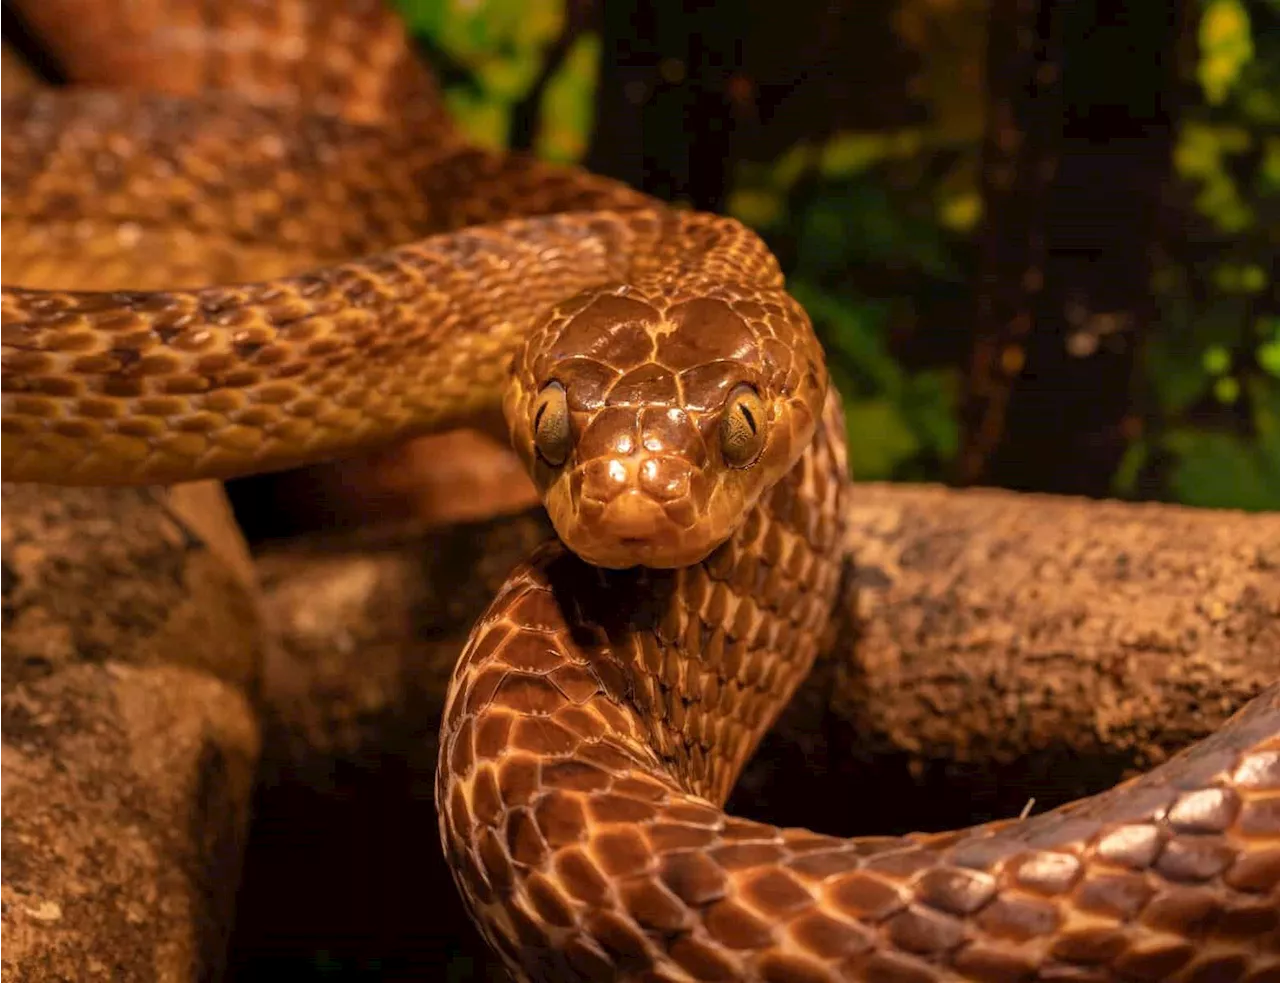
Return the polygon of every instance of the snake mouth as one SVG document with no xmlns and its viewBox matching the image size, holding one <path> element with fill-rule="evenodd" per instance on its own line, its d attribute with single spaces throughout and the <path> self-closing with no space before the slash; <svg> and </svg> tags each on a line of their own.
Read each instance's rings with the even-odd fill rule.
<svg viewBox="0 0 1280 983">
<path fill-rule="evenodd" d="M 590 564 L 610 569 L 628 569 L 636 567 L 667 569 L 689 566 L 698 563 L 708 555 L 716 545 L 698 528 L 683 530 L 664 516 L 663 522 L 647 535 L 622 534 L 597 524 L 571 520 L 566 528 L 557 528 L 557 533 L 569 549 Z"/>
<path fill-rule="evenodd" d="M 584 501 L 567 528 L 559 530 L 561 537 L 574 552 L 595 565 L 618 569 L 640 566 L 653 567 L 669 567 L 685 565 L 691 561 L 687 543 L 689 530 L 680 528 L 657 500 L 633 487 L 604 503 Z"/>
<path fill-rule="evenodd" d="M 690 550 L 679 545 L 662 544 L 651 540 L 618 541 L 577 545 L 569 539 L 565 539 L 566 544 L 572 552 L 591 565 L 607 569 L 623 570 L 641 567 L 653 569 L 674 569 L 693 565 L 703 560 L 710 550 Z"/>
<path fill-rule="evenodd" d="M 594 522 L 596 535 L 623 543 L 644 544 L 661 537 L 670 523 L 661 505 L 647 495 L 633 489 L 620 494 L 607 503 Z"/>
</svg>

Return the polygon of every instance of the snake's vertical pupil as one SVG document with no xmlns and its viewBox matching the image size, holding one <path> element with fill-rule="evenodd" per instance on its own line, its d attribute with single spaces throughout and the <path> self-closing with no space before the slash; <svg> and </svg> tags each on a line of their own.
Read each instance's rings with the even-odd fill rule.
<svg viewBox="0 0 1280 983">
<path fill-rule="evenodd" d="M 572 443 L 572 439 L 566 393 L 562 385 L 557 382 L 551 382 L 543 389 L 538 398 L 533 419 L 534 441 L 537 452 L 551 466 L 558 467 L 567 459 Z"/>
<path fill-rule="evenodd" d="M 736 387 L 730 395 L 721 422 L 721 436 L 722 452 L 728 466 L 744 469 L 754 463 L 765 445 L 761 425 L 767 415 L 762 399 L 753 387 L 745 384 Z"/>
</svg>

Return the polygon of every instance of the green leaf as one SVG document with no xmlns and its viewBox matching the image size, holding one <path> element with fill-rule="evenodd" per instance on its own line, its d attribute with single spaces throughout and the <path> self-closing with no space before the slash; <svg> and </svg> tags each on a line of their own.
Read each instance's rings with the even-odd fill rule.
<svg viewBox="0 0 1280 983">
<path fill-rule="evenodd" d="M 940 223 L 945 227 L 955 232 L 962 233 L 971 231 L 981 219 L 983 211 L 983 198 L 977 191 L 969 191 L 945 198 L 940 202 L 938 215 Z"/>
<path fill-rule="evenodd" d="M 790 292 L 811 316 L 825 343 L 831 358 L 850 372 L 859 393 L 899 393 L 903 384 L 902 369 L 886 348 L 883 330 L 888 311 L 887 303 L 864 299 L 837 296 L 806 280 L 796 279 L 789 284 Z M 847 398 L 855 393 L 845 392 Z"/>
<path fill-rule="evenodd" d="M 784 197 L 773 189 L 740 187 L 729 193 L 727 204 L 727 212 L 733 217 L 757 230 L 770 229 L 780 222 L 786 213 L 786 202 Z"/>
<path fill-rule="evenodd" d="M 560 33 L 564 20 L 564 0 L 397 0 L 397 6 L 402 12 L 411 31 L 429 38 L 454 61 L 470 70 L 476 82 L 496 97 L 508 102 L 516 101 L 526 93 L 541 64 L 544 48 Z"/>
<path fill-rule="evenodd" d="M 1249 399 L 1253 409 L 1253 423 L 1261 450 L 1271 461 L 1280 461 L 1280 385 L 1265 377 L 1253 376 L 1246 381 L 1246 387 Z"/>
<path fill-rule="evenodd" d="M 479 59 L 475 64 L 477 81 L 491 98 L 506 103 L 515 103 L 528 91 L 539 69 L 539 57 L 537 51 L 521 50 L 508 57 L 495 57 Z"/>
<path fill-rule="evenodd" d="M 838 275 L 851 263 L 869 263 L 918 269 L 937 279 L 956 282 L 963 280 L 937 222 L 910 213 L 893 197 L 883 181 L 869 174 L 853 181 L 825 186 L 812 200 L 799 217 L 799 239 L 796 262 L 798 270 L 816 280 L 825 274 Z"/>
<path fill-rule="evenodd" d="M 1262 343 L 1256 351 L 1255 357 L 1258 364 L 1265 372 L 1276 379 L 1280 379 L 1280 339 Z"/>
<path fill-rule="evenodd" d="M 1252 123 L 1268 126 L 1274 126 L 1280 122 L 1280 84 L 1274 72 L 1271 77 L 1239 91 L 1236 100 L 1239 106 L 1242 117 Z"/>
<path fill-rule="evenodd" d="M 957 410 L 960 393 L 960 372 L 954 369 L 933 369 L 919 371 L 908 378 L 903 401 L 903 411 L 910 427 L 921 439 L 924 447 L 932 451 L 944 462 L 953 458 L 959 449 L 960 430 Z"/>
<path fill-rule="evenodd" d="M 1221 345 L 1212 345 L 1204 351 L 1202 358 L 1202 364 L 1205 371 L 1212 375 L 1220 375 L 1226 372 L 1231 366 L 1231 353 Z"/>
<path fill-rule="evenodd" d="M 891 401 L 885 399 L 846 402 L 845 411 L 851 463 L 853 474 L 866 480 L 879 480 L 891 477 L 896 466 L 916 454 L 920 447 L 918 439 Z"/>
<path fill-rule="evenodd" d="M 1171 489 L 1177 501 L 1191 506 L 1237 508 L 1255 511 L 1280 510 L 1280 456 L 1230 433 L 1183 429 L 1170 432 L 1162 443 L 1176 458 L 1170 478 Z"/>
<path fill-rule="evenodd" d="M 894 476 L 896 468 L 925 451 L 942 462 L 951 459 L 959 448 L 959 428 L 956 411 L 960 391 L 959 372 L 952 369 L 933 369 L 907 375 L 888 349 L 884 326 L 891 306 L 887 302 L 832 294 L 806 280 L 792 280 L 789 289 L 810 314 L 826 345 L 832 378 L 846 400 L 847 411 L 852 414 L 849 434 L 859 448 L 853 452 L 858 476 L 879 478 Z"/>
<path fill-rule="evenodd" d="M 1201 396 L 1209 384 L 1209 379 L 1201 362 L 1193 356 L 1189 357 L 1175 339 L 1156 336 L 1149 343 L 1146 356 L 1147 376 L 1160 407 L 1165 414 L 1173 416 L 1185 409 Z"/>
<path fill-rule="evenodd" d="M 1251 263 L 1240 264 L 1236 263 L 1222 263 L 1213 270 L 1213 283 L 1225 292 L 1252 294 L 1259 292 L 1267 285 L 1267 275 L 1261 266 Z"/>
<path fill-rule="evenodd" d="M 1197 74 L 1207 101 L 1210 105 L 1220 105 L 1239 81 L 1243 69 L 1253 59 L 1254 51 L 1249 14 L 1244 4 L 1238 0 L 1210 0 L 1205 4 L 1199 27 L 1200 61 Z"/>
<path fill-rule="evenodd" d="M 1239 232 L 1254 224 L 1253 208 L 1241 197 L 1234 179 L 1226 168 L 1224 160 L 1225 156 L 1242 154 L 1251 148 L 1253 140 L 1248 130 L 1235 126 L 1215 126 L 1189 121 L 1180 128 L 1173 156 L 1176 169 L 1180 176 L 1199 185 L 1196 207 L 1199 212 L 1212 220 L 1224 232 Z"/>
<path fill-rule="evenodd" d="M 601 46 L 600 38 L 595 33 L 586 33 L 576 40 L 558 71 L 548 82 L 540 108 L 541 127 L 535 143 L 535 151 L 544 158 L 564 162 L 578 161 L 586 151 L 593 123 L 594 97 L 598 76 Z"/>
<path fill-rule="evenodd" d="M 904 130 L 895 132 L 849 132 L 836 134 L 822 148 L 819 155 L 819 171 L 825 178 L 846 178 L 858 174 L 887 159 L 913 156 L 922 148 L 924 141 L 921 133 L 916 130 Z"/>
<path fill-rule="evenodd" d="M 505 147 L 510 124 L 511 104 L 494 100 L 464 89 L 459 88 L 446 91 L 444 95 L 447 109 L 469 139 L 482 146 L 494 149 L 501 149 Z"/>
<path fill-rule="evenodd" d="M 1112 479 L 1112 486 L 1117 495 L 1131 497 L 1136 490 L 1138 478 L 1150 457 L 1150 446 L 1145 440 L 1139 439 L 1128 445 Z"/>
<path fill-rule="evenodd" d="M 426 34 L 435 38 L 440 32 L 449 7 L 449 0 L 394 0 L 393 5 L 403 18 L 409 31 L 415 34 Z"/>
<path fill-rule="evenodd" d="M 790 189 L 800 178 L 803 174 L 814 166 L 815 154 L 814 148 L 806 142 L 801 142 L 793 146 L 779 157 L 769 171 L 767 179 L 775 190 L 784 192 Z"/>
</svg>

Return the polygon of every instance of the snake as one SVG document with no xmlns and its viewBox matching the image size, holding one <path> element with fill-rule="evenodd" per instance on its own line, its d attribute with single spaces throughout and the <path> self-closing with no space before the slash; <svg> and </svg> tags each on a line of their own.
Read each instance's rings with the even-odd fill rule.
<svg viewBox="0 0 1280 983">
<path fill-rule="evenodd" d="M 439 835 L 462 902 L 514 979 L 926 983 L 933 981 L 1280 981 L 1280 683 L 1265 688 L 1212 736 L 1115 788 L 1046 812 L 954 831 L 846 838 L 732 817 L 723 806 L 747 759 L 831 641 L 849 566 L 844 511 L 853 494 L 841 405 L 812 324 L 763 240 L 731 218 L 674 207 L 586 170 L 478 147 L 455 130 L 399 19 L 375 2 L 34 0 L 16 6 L 74 83 L 6 99 L 3 112 L 3 472 L 7 481 L 133 486 L 231 477 L 335 458 L 499 412 L 558 534 L 512 572 L 472 631 L 454 671 L 442 719 L 436 788 Z M 839 795 L 876 795 L 854 784 Z"/>
</svg>

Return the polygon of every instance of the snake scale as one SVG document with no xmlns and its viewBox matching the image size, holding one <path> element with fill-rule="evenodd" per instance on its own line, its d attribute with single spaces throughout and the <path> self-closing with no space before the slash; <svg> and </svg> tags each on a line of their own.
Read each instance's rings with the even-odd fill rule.
<svg viewBox="0 0 1280 983">
<path fill-rule="evenodd" d="M 326 458 L 449 425 L 500 406 L 560 536 L 515 570 L 475 628 L 455 671 L 445 712 L 437 781 L 440 834 L 460 892 L 485 937 L 517 977 L 544 980 L 995 981 L 1280 981 L 1280 686 L 1272 685 L 1212 737 L 1121 787 L 1045 814 L 948 833 L 845 839 L 732 818 L 721 807 L 745 761 L 820 653 L 844 569 L 842 504 L 850 493 L 839 404 L 807 318 L 763 243 L 731 219 L 675 210 L 600 176 L 473 148 L 452 129 L 398 22 L 375 3 L 35 0 L 17 6 L 79 85 L 5 100 L 3 131 L 3 464 L 6 479 L 71 484 L 135 484 L 233 476 Z"/>
</svg>

